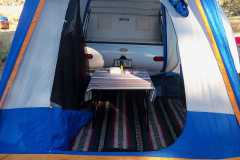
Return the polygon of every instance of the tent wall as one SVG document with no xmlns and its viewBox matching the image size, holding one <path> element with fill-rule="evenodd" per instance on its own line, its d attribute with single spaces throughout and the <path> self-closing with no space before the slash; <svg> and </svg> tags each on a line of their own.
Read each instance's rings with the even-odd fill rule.
<svg viewBox="0 0 240 160">
<path fill-rule="evenodd" d="M 54 78 L 55 68 L 57 61 L 59 46 L 64 19 L 66 12 L 69 0 L 51 0 L 46 2 L 44 9 L 41 14 L 41 17 L 28 45 L 26 52 L 15 81 L 12 88 L 7 97 L 4 106 L 6 108 L 29 107 L 50 106 L 50 97 Z M 31 11 L 25 14 L 33 14 Z M 26 3 L 30 3 L 31 6 L 31 3 L 27 1 Z"/>
<path fill-rule="evenodd" d="M 234 33 L 232 29 L 231 25 L 227 16 L 225 15 L 223 9 L 221 13 L 222 17 L 223 25 L 226 33 L 226 37 L 228 41 L 229 46 L 232 54 L 232 58 L 233 58 L 236 69 L 239 74 L 240 72 L 240 61 L 238 52 L 235 39 L 234 37 Z"/>
<path fill-rule="evenodd" d="M 205 11 L 205 16 L 208 21 L 208 25 L 204 20 L 204 14 L 200 13 L 201 17 L 204 22 L 204 29 L 207 30 L 208 34 L 207 34 L 210 40 L 210 44 L 213 49 L 214 54 L 223 78 L 228 95 L 229 99 L 231 102 L 232 107 L 240 125 L 240 80 L 235 66 L 233 56 L 231 55 L 234 55 L 231 51 L 227 37 L 232 35 L 232 34 L 227 36 L 222 19 L 222 12 L 219 10 L 220 6 L 219 6 L 217 1 L 213 1 L 207 2 L 202 0 L 201 2 L 202 6 L 202 10 Z M 201 7 L 198 7 L 198 9 L 201 13 Z"/>
<path fill-rule="evenodd" d="M 187 107 L 188 111 L 200 112 L 221 113 L 234 115 L 232 108 L 222 77 L 221 73 L 211 47 L 203 25 L 202 24 L 201 18 L 196 6 L 195 1 L 189 1 L 190 12 L 188 17 L 184 18 L 179 18 L 179 13 L 178 15 L 166 0 L 165 2 L 166 6 L 171 17 L 177 34 L 178 44 L 185 86 L 185 89 L 187 101 Z"/>
<path fill-rule="evenodd" d="M 21 49 L 26 35 L 30 26 L 35 12 L 38 6 L 39 2 L 39 0 L 33 1 L 35 2 L 26 1 L 24 6 L 23 11 L 19 20 L 19 23 L 16 31 L 15 34 L 9 54 L 7 58 L 7 62 L 6 63 L 5 68 L 2 75 L 0 85 L 0 95 L 2 96 L 8 80 L 11 74 L 18 55 L 20 50 Z"/>
<path fill-rule="evenodd" d="M 0 111 L 0 147 L 0 153 L 16 153 L 51 152 L 55 150 L 71 150 L 71 142 L 78 132 L 80 128 L 90 120 L 92 115 L 90 111 L 67 111 L 57 107 L 49 108 L 50 95 L 52 88 L 52 83 L 54 76 L 55 67 L 57 60 L 58 50 L 62 28 L 64 22 L 64 18 L 68 4 L 68 0 L 51 0 L 47 1 L 43 0 L 38 1 L 26 0 L 20 23 L 15 36 L 12 49 L 9 56 L 7 65 L 15 64 L 15 58 L 18 56 L 19 50 L 23 45 L 14 47 L 14 44 L 22 43 L 22 41 L 31 30 L 26 27 L 33 23 L 37 25 L 32 36 L 29 44 L 23 43 L 28 46 L 26 52 L 16 79 L 3 107 Z M 41 12 L 37 12 L 36 7 L 39 8 L 39 6 L 45 9 Z M 9 66 L 6 66 L 5 72 L 9 70 Z M 23 35 L 19 33 L 24 33 Z"/>
</svg>

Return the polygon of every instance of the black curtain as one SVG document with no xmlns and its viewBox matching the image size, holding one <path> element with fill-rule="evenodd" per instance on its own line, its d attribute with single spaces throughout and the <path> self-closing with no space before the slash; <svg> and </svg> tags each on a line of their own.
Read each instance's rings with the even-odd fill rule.
<svg viewBox="0 0 240 160">
<path fill-rule="evenodd" d="M 87 72 L 88 66 L 84 50 L 85 43 L 83 34 L 82 25 L 80 14 L 80 4 L 79 0 L 70 0 L 68 8 L 66 13 L 65 22 L 63 28 L 60 44 L 57 64 L 56 68 L 54 81 L 51 98 L 51 102 L 61 106 L 66 109 L 79 109 L 84 99 L 84 95 L 88 80 Z"/>
</svg>

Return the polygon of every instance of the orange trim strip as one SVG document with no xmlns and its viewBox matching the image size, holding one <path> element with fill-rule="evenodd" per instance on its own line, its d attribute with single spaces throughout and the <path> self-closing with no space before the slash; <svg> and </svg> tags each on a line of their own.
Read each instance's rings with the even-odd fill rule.
<svg viewBox="0 0 240 160">
<path fill-rule="evenodd" d="M 222 59 L 220 52 L 214 37 L 210 26 L 208 22 L 208 20 L 206 16 L 203 8 L 201 4 L 200 0 L 196 0 L 196 3 L 198 10 L 200 14 L 205 27 L 209 38 L 211 43 L 210 43 L 214 53 L 216 59 L 221 73 L 226 87 L 229 98 L 233 108 L 233 110 L 236 116 L 238 122 L 240 125 L 240 113 L 236 99 L 232 87 L 230 83 L 230 81 L 228 77 L 227 72 Z"/>
<path fill-rule="evenodd" d="M 25 52 L 30 41 L 33 33 L 36 27 L 41 15 L 41 13 L 45 5 L 45 0 L 40 0 L 39 4 L 37 8 L 34 16 L 30 26 L 23 43 L 18 56 L 12 72 L 7 83 L 7 84 L 0 101 L 0 109 L 3 108 L 4 103 L 7 96 L 12 87 L 15 80 L 20 67 L 20 66 L 25 54 Z"/>
<path fill-rule="evenodd" d="M 12 154 L 6 155 L 8 154 L 2 154 L 0 157 L 1 160 L 35 160 L 188 160 L 184 158 L 169 158 L 157 157 L 131 156 L 85 156 L 75 155 L 71 155 L 55 154 L 57 155 L 51 154 L 35 154 L 37 155 L 32 154 L 26 155 L 28 154 Z"/>
<path fill-rule="evenodd" d="M 173 158 L 155 157 L 135 156 L 92 156 L 74 155 L 55 154 L 0 154 L 0 159 L 3 160 L 189 160 L 191 159 L 183 158 Z M 226 158 L 226 160 L 239 160 L 240 158 L 240 157 L 237 157 L 233 158 Z"/>
</svg>

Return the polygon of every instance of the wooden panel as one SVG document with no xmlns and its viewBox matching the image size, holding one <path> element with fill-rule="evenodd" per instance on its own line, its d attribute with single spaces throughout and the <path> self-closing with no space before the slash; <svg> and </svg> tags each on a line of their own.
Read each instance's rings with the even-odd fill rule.
<svg viewBox="0 0 240 160">
<path fill-rule="evenodd" d="M 23 154 L 19 155 L 15 154 L 2 154 L 0 157 L 1 160 L 35 160 L 124 160 L 122 159 L 127 160 L 183 160 L 183 158 L 169 158 L 153 157 L 127 156 L 89 156 L 73 155 L 53 154 Z"/>
</svg>

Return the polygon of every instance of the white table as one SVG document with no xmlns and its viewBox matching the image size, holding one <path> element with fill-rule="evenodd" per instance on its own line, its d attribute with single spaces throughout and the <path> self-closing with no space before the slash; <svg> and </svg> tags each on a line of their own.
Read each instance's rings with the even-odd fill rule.
<svg viewBox="0 0 240 160">
<path fill-rule="evenodd" d="M 110 69 L 100 69 L 102 70 L 97 70 L 92 74 L 85 96 L 85 101 L 91 100 L 92 98 L 92 91 L 97 90 L 125 90 L 140 90 L 149 91 L 149 96 L 150 100 L 153 100 L 154 96 L 154 87 L 150 77 L 147 71 L 143 70 L 126 70 L 122 73 L 118 74 L 111 74 L 109 70 Z"/>
</svg>

